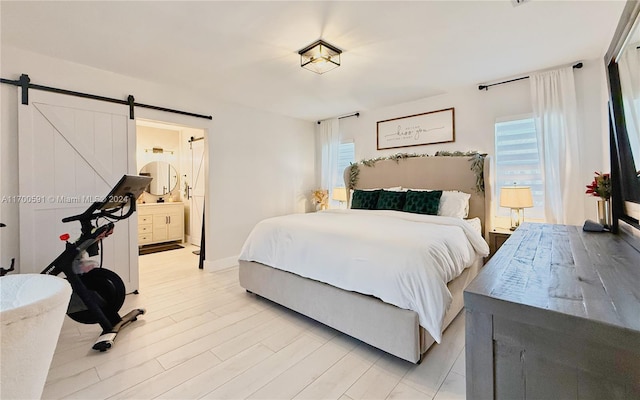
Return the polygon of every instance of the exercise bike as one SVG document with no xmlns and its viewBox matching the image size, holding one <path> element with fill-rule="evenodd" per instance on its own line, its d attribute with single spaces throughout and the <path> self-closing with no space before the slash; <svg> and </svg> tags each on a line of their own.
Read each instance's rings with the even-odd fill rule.
<svg viewBox="0 0 640 400">
<path fill-rule="evenodd" d="M 149 177 L 125 175 L 103 200 L 93 203 L 86 211 L 81 214 L 63 218 L 62 222 L 80 221 L 81 227 L 80 237 L 74 242 L 70 242 L 68 233 L 60 236 L 66 242 L 64 251 L 40 273 L 59 276 L 63 272 L 73 291 L 67 313 L 69 317 L 78 322 L 86 324 L 99 323 L 103 332 L 92 347 L 102 353 L 112 347 L 119 331 L 145 313 L 143 308 L 134 309 L 122 317 L 118 313 L 124 302 L 126 294 L 124 282 L 116 273 L 102 267 L 102 253 L 100 249 L 102 240 L 113 233 L 115 222 L 129 218 L 136 210 L 136 200 L 153 179 Z M 91 257 L 101 255 L 100 266 L 84 257 L 85 253 Z"/>
</svg>

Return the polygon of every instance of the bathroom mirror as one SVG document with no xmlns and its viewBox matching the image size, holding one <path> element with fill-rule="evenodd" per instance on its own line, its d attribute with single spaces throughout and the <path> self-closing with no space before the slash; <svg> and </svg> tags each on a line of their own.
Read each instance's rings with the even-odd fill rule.
<svg viewBox="0 0 640 400">
<path fill-rule="evenodd" d="M 167 194 L 176 188 L 178 181 L 178 175 L 176 170 L 170 163 L 163 161 L 154 161 L 143 166 L 139 172 L 140 175 L 145 176 L 149 176 L 153 178 L 147 190 L 150 194 L 160 196 Z"/>
</svg>

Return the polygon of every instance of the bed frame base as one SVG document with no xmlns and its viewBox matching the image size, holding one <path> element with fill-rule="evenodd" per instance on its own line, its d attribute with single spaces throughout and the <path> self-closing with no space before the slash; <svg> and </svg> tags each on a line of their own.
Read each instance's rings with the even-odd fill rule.
<svg viewBox="0 0 640 400">
<path fill-rule="evenodd" d="M 417 313 L 385 303 L 374 297 L 344 290 L 255 262 L 241 261 L 239 263 L 239 275 L 240 285 L 250 293 L 256 294 L 304 315 L 382 350 L 412 363 L 419 363 L 424 353 L 435 341 L 424 329 L 419 326 Z M 448 286 L 455 297 L 445 317 L 445 328 L 449 325 L 462 308 L 463 304 L 462 295 L 463 290 L 476 274 L 482 263 L 481 257 L 473 266 L 465 270 L 461 276 L 450 282 Z"/>
</svg>

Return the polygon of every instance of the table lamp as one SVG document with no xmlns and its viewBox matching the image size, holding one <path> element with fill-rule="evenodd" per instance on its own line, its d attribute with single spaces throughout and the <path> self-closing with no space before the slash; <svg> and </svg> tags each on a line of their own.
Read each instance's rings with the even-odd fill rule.
<svg viewBox="0 0 640 400">
<path fill-rule="evenodd" d="M 506 186 L 501 188 L 500 197 L 500 207 L 511 208 L 511 225 L 510 230 L 514 231 L 524 220 L 524 208 L 529 208 L 533 207 L 533 202 L 531 188 L 524 186 Z"/>
<path fill-rule="evenodd" d="M 332 199 L 336 201 L 339 201 L 341 205 L 345 202 L 347 201 L 346 188 L 344 187 L 334 187 L 332 193 Z"/>
</svg>

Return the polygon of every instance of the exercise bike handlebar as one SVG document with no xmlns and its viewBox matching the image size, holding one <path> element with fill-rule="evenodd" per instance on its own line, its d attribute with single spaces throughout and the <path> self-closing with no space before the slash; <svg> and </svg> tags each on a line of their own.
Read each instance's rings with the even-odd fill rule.
<svg viewBox="0 0 640 400">
<path fill-rule="evenodd" d="M 120 203 L 116 206 L 108 209 L 103 209 L 101 208 L 106 202 L 96 202 L 81 214 L 63 218 L 61 222 L 65 223 L 75 221 L 90 221 L 100 217 L 104 217 L 116 220 L 121 220 L 129 218 L 136 210 L 136 200 L 133 194 L 128 193 L 123 197 L 126 197 L 126 201 Z M 127 206 L 129 205 L 128 211 L 122 215 L 117 215 L 115 214 Z"/>
</svg>

